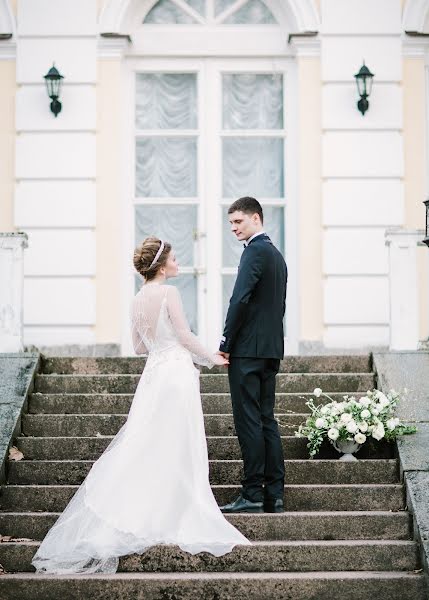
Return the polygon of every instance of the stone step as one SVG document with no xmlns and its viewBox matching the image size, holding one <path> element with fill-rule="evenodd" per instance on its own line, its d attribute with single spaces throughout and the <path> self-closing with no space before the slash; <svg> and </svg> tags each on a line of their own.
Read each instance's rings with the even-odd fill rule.
<svg viewBox="0 0 429 600">
<path fill-rule="evenodd" d="M 38 413 L 51 414 L 76 414 L 80 413 L 91 414 L 110 414 L 128 414 L 134 394 L 69 394 L 54 394 L 32 393 L 29 399 L 28 412 L 34 414 Z M 298 394 L 288 393 L 276 393 L 276 411 L 280 413 L 289 411 L 301 413 L 308 412 L 308 407 L 304 403 L 314 397 L 309 393 Z M 204 414 L 232 414 L 231 398 L 229 393 L 206 393 L 201 395 Z M 346 392 L 334 392 L 329 395 L 340 402 Z M 315 401 L 316 405 L 328 403 L 328 399 L 322 397 Z M 348 392 L 349 396 L 353 396 L 353 392 Z"/>
<path fill-rule="evenodd" d="M 361 484 L 382 483 L 387 484 L 398 483 L 398 464 L 397 459 L 363 459 L 352 462 L 335 460 L 315 459 L 307 460 L 297 459 L 293 460 L 285 460 L 286 484 Z M 34 461 L 22 460 L 8 462 L 8 482 L 12 484 L 80 484 L 88 473 L 94 461 Z M 210 482 L 215 485 L 238 485 L 243 475 L 241 460 L 213 460 L 209 462 L 210 468 Z"/>
<path fill-rule="evenodd" d="M 159 545 L 150 548 L 142 554 L 133 554 L 120 558 L 118 572 L 272 572 L 308 571 L 316 569 L 322 571 L 345 570 L 362 571 L 371 569 L 381 571 L 411 571 L 419 566 L 418 547 L 416 541 L 400 540 L 359 540 L 327 541 L 300 541 L 288 541 L 254 542 L 253 546 L 237 546 L 229 553 L 221 557 L 215 557 L 209 553 L 189 554 L 172 545 Z M 0 563 L 7 572 L 34 572 L 31 560 L 39 546 L 38 542 L 7 542 L 0 544 Z"/>
<path fill-rule="evenodd" d="M 314 485 L 305 484 L 301 485 L 286 485 L 284 495 L 285 511 L 358 511 L 363 510 L 370 511 L 398 511 L 403 509 L 405 502 L 405 492 L 402 484 L 366 484 Z M 57 512 L 62 511 L 78 489 L 78 485 L 11 485 L 2 486 L 0 496 L 0 510 L 10 512 L 18 509 L 22 512 L 34 512 L 38 511 Z M 219 486 L 211 486 L 219 506 L 225 504 L 238 497 L 240 486 Z"/>
<path fill-rule="evenodd" d="M 25 459 L 30 460 L 94 460 L 98 458 L 112 440 L 114 436 L 90 437 L 29 437 L 21 436 L 16 439 L 15 444 L 24 455 Z M 213 436 L 207 438 L 208 451 L 210 459 L 240 459 L 241 455 L 237 436 Z M 282 437 L 283 448 L 286 456 L 290 458 L 308 458 L 307 439 L 292 436 Z M 333 448 L 333 456 L 338 455 L 337 451 Z"/>
<path fill-rule="evenodd" d="M 376 540 L 380 539 L 397 540 L 412 539 L 412 520 L 410 514 L 405 511 L 392 512 L 388 511 L 322 511 L 318 512 L 297 512 L 227 515 L 227 519 L 249 539 L 257 541 L 302 540 L 359 540 L 366 539 Z M 41 540 L 59 517 L 59 513 L 51 513 L 35 512 L 31 513 L 11 512 L 0 512 L 0 530 L 4 536 L 10 535 L 20 538 L 28 538 L 32 540 Z"/>
<path fill-rule="evenodd" d="M 65 415 L 51 414 L 25 414 L 22 418 L 22 433 L 27 436 L 59 437 L 70 436 L 75 437 L 105 435 L 115 435 L 127 419 L 127 415 L 103 414 L 92 415 L 88 414 Z M 205 433 L 210 436 L 235 436 L 235 429 L 232 415 L 204 415 Z M 300 424 L 304 422 L 308 415 L 295 413 L 291 414 L 278 414 L 277 417 L 283 434 L 294 434 Z"/>
<path fill-rule="evenodd" d="M 141 373 L 147 360 L 140 357 L 44 357 L 42 364 L 42 372 L 48 374 L 86 374 Z M 370 355 L 340 355 L 320 356 L 287 356 L 280 364 L 280 372 L 289 372 L 305 373 L 314 372 L 319 373 L 328 372 L 369 372 L 373 369 Z M 214 367 L 210 369 L 202 367 L 203 373 L 223 372 L 223 367 Z"/>
<path fill-rule="evenodd" d="M 35 391 L 45 393 L 134 393 L 141 376 L 137 374 L 74 375 L 38 374 L 35 381 Z M 374 373 L 278 373 L 276 380 L 276 392 L 298 393 L 305 392 L 310 393 L 317 387 L 334 392 L 340 392 L 347 391 L 356 392 L 360 391 L 364 392 L 374 387 Z M 229 392 L 228 374 L 201 374 L 200 379 L 200 389 L 202 393 L 214 392 L 219 393 Z"/>
<path fill-rule="evenodd" d="M 15 439 L 15 445 L 21 450 L 26 460 L 94 460 L 98 458 L 112 440 L 113 436 L 64 437 L 58 436 L 43 437 L 21 436 Z M 241 459 L 241 453 L 237 436 L 207 436 L 207 443 L 209 458 L 215 460 L 228 460 Z M 369 439 L 359 451 L 358 458 L 395 458 L 396 444 Z M 307 439 L 291 435 L 282 437 L 284 456 L 288 459 L 309 459 L 309 451 L 307 447 Z M 330 458 L 334 459 L 339 457 L 338 453 L 329 441 L 324 440 L 316 458 Z"/>
<path fill-rule="evenodd" d="M 388 598 L 406 600 L 426 600 L 424 576 L 420 573 L 391 571 L 334 571 L 330 572 L 312 571 L 313 572 L 264 573 L 117 573 L 112 575 L 68 576 L 59 577 L 28 573 L 0 576 L 0 597 L 15 600 L 88 600 L 120 599 L 125 600 L 226 600 L 230 599 L 263 600 L 283 599 L 282 600 L 343 600 L 348 597 L 358 600 L 383 600 Z"/>
</svg>

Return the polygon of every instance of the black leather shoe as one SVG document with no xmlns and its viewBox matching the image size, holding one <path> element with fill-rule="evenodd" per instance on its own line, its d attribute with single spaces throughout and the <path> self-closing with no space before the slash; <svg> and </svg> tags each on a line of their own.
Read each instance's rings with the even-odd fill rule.
<svg viewBox="0 0 429 600">
<path fill-rule="evenodd" d="M 265 512 L 270 513 L 279 513 L 284 512 L 284 504 L 283 499 L 279 498 L 277 499 L 269 499 L 265 500 L 264 504 L 264 508 Z"/>
<path fill-rule="evenodd" d="M 235 501 L 228 504 L 220 507 L 220 510 L 224 513 L 264 513 L 263 502 L 253 502 L 244 498 L 241 494 Z"/>
</svg>

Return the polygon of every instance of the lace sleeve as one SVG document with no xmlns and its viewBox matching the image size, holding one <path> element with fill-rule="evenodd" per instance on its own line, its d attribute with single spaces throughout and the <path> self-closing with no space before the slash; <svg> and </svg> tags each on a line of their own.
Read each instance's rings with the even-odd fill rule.
<svg viewBox="0 0 429 600">
<path fill-rule="evenodd" d="M 192 355 L 193 361 L 198 364 L 212 368 L 215 364 L 212 360 L 212 354 L 205 349 L 190 329 L 183 307 L 183 305 L 179 290 L 174 286 L 168 286 L 167 297 L 167 309 L 175 332 L 180 342 Z"/>
<path fill-rule="evenodd" d="M 143 317 L 140 313 L 138 304 L 134 301 L 131 307 L 131 328 L 133 347 L 136 354 L 140 355 L 144 354 L 148 354 L 148 350 L 145 345 L 141 335 L 142 328 L 143 324 L 142 321 Z"/>
</svg>

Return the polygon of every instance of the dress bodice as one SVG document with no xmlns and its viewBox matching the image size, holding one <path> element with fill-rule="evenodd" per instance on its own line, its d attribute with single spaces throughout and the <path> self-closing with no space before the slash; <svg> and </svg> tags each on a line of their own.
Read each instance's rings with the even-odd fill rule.
<svg viewBox="0 0 429 600">
<path fill-rule="evenodd" d="M 132 333 L 134 349 L 137 354 L 147 354 L 152 355 L 162 353 L 169 349 L 185 349 L 191 353 L 194 362 L 211 367 L 214 365 L 211 353 L 205 349 L 190 329 L 184 310 L 179 290 L 173 285 L 148 283 L 143 285 L 133 299 L 132 310 Z"/>
</svg>

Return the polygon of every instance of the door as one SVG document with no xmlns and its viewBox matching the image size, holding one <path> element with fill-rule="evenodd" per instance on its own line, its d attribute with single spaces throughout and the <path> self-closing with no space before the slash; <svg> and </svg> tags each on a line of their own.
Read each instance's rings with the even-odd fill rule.
<svg viewBox="0 0 429 600">
<path fill-rule="evenodd" d="M 130 64 L 129 75 L 133 101 L 133 157 L 129 174 L 132 184 L 132 214 L 133 248 L 150 234 L 172 243 L 180 265 L 180 276 L 169 282 L 180 288 L 191 329 L 211 348 L 217 349 L 243 246 L 231 232 L 227 213 L 229 205 L 240 196 L 254 195 L 261 203 L 264 211 L 264 228 L 284 256 L 293 242 L 293 236 L 289 238 L 291 211 L 289 198 L 293 189 L 293 169 L 288 169 L 290 150 L 289 122 L 292 104 L 288 99 L 288 90 L 293 78 L 293 63 L 287 59 L 218 59 L 212 58 L 182 59 L 139 59 Z M 141 277 L 134 273 L 130 296 L 137 292 L 142 283 Z"/>
</svg>

